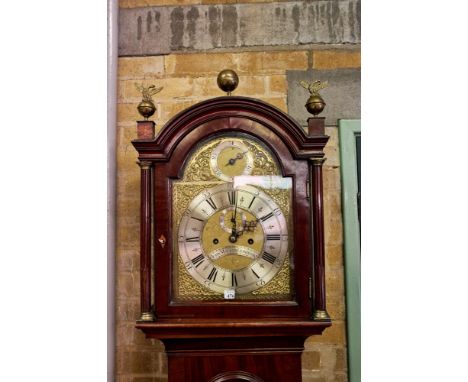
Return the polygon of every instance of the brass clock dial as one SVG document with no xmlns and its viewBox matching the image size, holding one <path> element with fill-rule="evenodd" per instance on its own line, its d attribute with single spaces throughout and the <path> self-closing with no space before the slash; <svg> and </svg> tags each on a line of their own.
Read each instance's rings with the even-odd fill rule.
<svg viewBox="0 0 468 382">
<path fill-rule="evenodd" d="M 227 138 L 220 141 L 213 150 L 210 157 L 210 167 L 214 175 L 220 179 L 226 181 L 232 181 L 234 176 L 243 175 L 248 175 L 252 172 L 254 164 L 253 154 L 241 139 L 233 138 Z"/>
<path fill-rule="evenodd" d="M 280 169 L 271 152 L 261 143 L 245 135 L 222 135 L 204 142 L 194 150 L 187 160 L 180 179 L 172 183 L 174 257 L 173 262 L 173 284 L 175 301 L 223 300 L 227 290 L 233 291 L 236 299 L 253 300 L 290 300 L 292 293 L 292 242 L 288 239 L 292 234 L 292 179 L 282 177 Z"/>
<path fill-rule="evenodd" d="M 202 191 L 191 201 L 180 222 L 178 233 L 179 252 L 186 269 L 195 280 L 205 287 L 217 293 L 222 293 L 229 289 L 234 289 L 236 294 L 244 294 L 260 288 L 270 281 L 280 271 L 288 252 L 288 233 L 286 219 L 278 205 L 266 194 L 253 186 L 245 185 L 234 189 L 231 183 L 225 183 Z"/>
</svg>

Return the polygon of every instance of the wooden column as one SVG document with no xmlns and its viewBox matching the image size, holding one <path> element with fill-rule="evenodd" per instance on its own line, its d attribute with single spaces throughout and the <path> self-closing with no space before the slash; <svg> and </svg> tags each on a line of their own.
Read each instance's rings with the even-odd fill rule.
<svg viewBox="0 0 468 382">
<path fill-rule="evenodd" d="M 313 239 L 314 286 L 314 302 L 312 316 L 315 321 L 329 321 L 330 317 L 326 310 L 325 261 L 324 224 L 323 201 L 323 181 L 322 166 L 326 159 L 321 156 L 311 158 L 309 162 L 310 186 L 310 190 L 312 209 Z M 325 118 L 308 118 L 309 136 L 320 135 L 324 135 L 324 124 Z"/>
<path fill-rule="evenodd" d="M 139 165 L 141 169 L 141 174 L 140 227 L 140 283 L 141 305 L 141 315 L 139 321 L 154 321 L 155 316 L 151 308 L 151 190 L 152 168 L 152 161 L 140 161 Z"/>
</svg>

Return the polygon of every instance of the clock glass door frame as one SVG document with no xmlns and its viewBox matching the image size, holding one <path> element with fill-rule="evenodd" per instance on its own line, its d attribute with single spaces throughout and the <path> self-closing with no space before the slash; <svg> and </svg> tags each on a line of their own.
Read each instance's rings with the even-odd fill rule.
<svg viewBox="0 0 468 382">
<path fill-rule="evenodd" d="M 311 252 L 312 244 L 310 213 L 310 205 L 307 192 L 308 162 L 301 158 L 295 158 L 286 144 L 268 125 L 271 121 L 259 120 L 249 115 L 237 115 L 231 116 L 220 116 L 192 127 L 189 132 L 179 137 L 168 162 L 156 162 L 154 168 L 154 201 L 153 205 L 155 249 L 154 268 L 159 271 L 154 273 L 155 314 L 160 318 L 180 317 L 193 318 L 212 316 L 239 318 L 246 317 L 309 318 L 311 310 L 310 283 L 312 272 Z M 181 171 L 197 143 L 221 135 L 246 136 L 259 141 L 268 149 L 277 160 L 283 177 L 291 178 L 292 184 L 293 235 L 290 239 L 294 241 L 294 263 L 293 274 L 295 297 L 290 301 L 242 301 L 236 300 L 180 302 L 172 298 L 172 280 L 174 248 L 172 230 L 174 226 L 173 222 L 171 196 L 172 192 L 172 182 L 180 178 Z M 164 247 L 159 246 L 157 239 L 163 234 L 167 241 Z"/>
</svg>

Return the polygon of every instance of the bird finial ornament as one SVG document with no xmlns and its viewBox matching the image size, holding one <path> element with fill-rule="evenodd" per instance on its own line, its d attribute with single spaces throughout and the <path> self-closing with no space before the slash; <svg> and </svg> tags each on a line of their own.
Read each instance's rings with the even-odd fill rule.
<svg viewBox="0 0 468 382">
<path fill-rule="evenodd" d="M 299 84 L 307 90 L 309 91 L 310 95 L 309 99 L 307 101 L 305 106 L 309 113 L 313 114 L 315 117 L 322 112 L 326 104 L 323 99 L 319 93 L 319 91 L 327 87 L 328 85 L 328 81 L 323 82 L 319 80 L 314 81 L 310 83 L 302 80 Z"/>
<path fill-rule="evenodd" d="M 311 95 L 316 95 L 321 90 L 327 87 L 328 85 L 328 81 L 323 82 L 319 80 L 316 80 L 316 81 L 309 83 L 305 81 L 300 81 L 300 85 L 309 91 Z"/>
<path fill-rule="evenodd" d="M 134 83 L 137 90 L 141 92 L 142 96 L 142 100 L 137 108 L 139 112 L 146 120 L 155 113 L 156 107 L 153 101 L 152 96 L 160 92 L 164 87 L 157 87 L 153 85 L 146 87 L 142 84 Z"/>
</svg>

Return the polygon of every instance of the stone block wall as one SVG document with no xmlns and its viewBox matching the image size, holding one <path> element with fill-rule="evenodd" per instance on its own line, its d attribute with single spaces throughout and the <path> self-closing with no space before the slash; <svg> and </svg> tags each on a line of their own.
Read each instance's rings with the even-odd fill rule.
<svg viewBox="0 0 468 382">
<path fill-rule="evenodd" d="M 153 118 L 157 124 L 157 132 L 175 114 L 200 101 L 223 95 L 215 83 L 218 72 L 227 68 L 235 70 L 240 77 L 240 84 L 233 94 L 257 98 L 270 103 L 288 113 L 288 95 L 292 86 L 299 86 L 290 80 L 289 71 L 338 70 L 360 67 L 359 44 L 306 46 L 291 44 L 290 46 L 253 48 L 239 47 L 222 49 L 175 51 L 150 54 L 122 55 L 118 63 L 117 186 L 116 305 L 116 382 L 167 382 L 167 361 L 162 343 L 156 340 L 145 339 L 143 334 L 133 327 L 139 314 L 139 168 L 136 163 L 137 154 L 130 142 L 136 138 L 136 121 L 141 119 L 136 108 L 141 99 L 134 82 L 164 86 L 163 90 L 155 96 L 157 111 Z M 327 160 L 324 165 L 324 199 L 327 285 L 327 306 L 334 325 L 325 331 L 323 336 L 307 339 L 303 356 L 303 382 L 347 381 L 346 338 L 342 237 L 341 191 L 339 164 L 338 135 L 335 121 L 327 121 L 326 133 L 331 137 L 325 149 Z M 191 0 L 187 1 L 169 0 L 121 0 L 121 10 L 138 7 L 169 6 L 182 6 L 185 13 L 187 5 L 223 4 L 242 3 L 232 0 Z M 276 7 L 289 2 L 251 1 L 239 5 L 259 3 Z M 304 90 L 303 104 L 309 94 Z M 341 8 L 346 0 L 339 0 Z M 121 22 L 119 28 L 126 28 Z"/>
<path fill-rule="evenodd" d="M 360 25 L 359 20 L 360 0 L 318 0 L 314 1 L 295 1 L 224 4 L 196 4 L 181 6 L 158 6 L 139 8 L 128 8 L 120 12 L 120 23 L 126 27 L 119 32 L 119 51 L 121 55 L 156 54 L 178 51 L 202 50 L 221 48 L 243 48 L 273 46 L 289 46 L 293 44 L 312 44 L 316 43 L 335 44 L 357 43 L 360 37 Z"/>
</svg>

